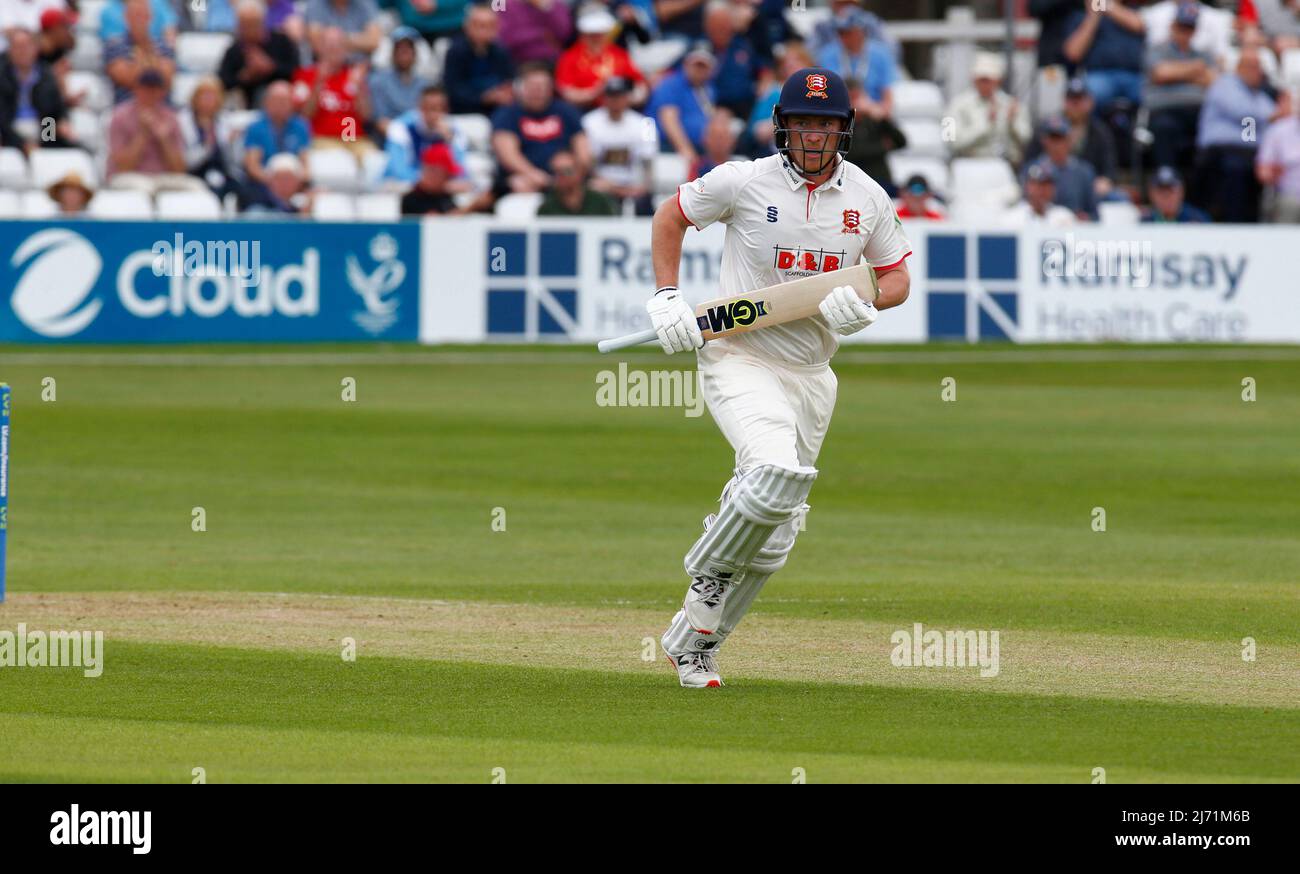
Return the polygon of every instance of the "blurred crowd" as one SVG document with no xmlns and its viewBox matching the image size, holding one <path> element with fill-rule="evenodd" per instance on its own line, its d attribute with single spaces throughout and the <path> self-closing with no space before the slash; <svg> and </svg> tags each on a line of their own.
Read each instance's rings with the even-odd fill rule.
<svg viewBox="0 0 1300 874">
<path fill-rule="evenodd" d="M 1087 221 L 1123 212 L 1155 221 L 1300 221 L 1300 123 L 1289 87 L 1300 85 L 1300 0 L 1226 0 L 1218 7 L 1193 0 L 1028 0 L 1027 11 L 1042 23 L 1027 97 L 1018 98 L 1004 55 L 977 51 L 965 86 L 945 100 L 937 85 L 908 72 L 880 1 L 841 0 L 791 7 L 779 0 L 0 0 L 0 188 L 42 191 L 59 213 L 146 207 L 165 194 L 226 216 L 236 213 L 341 217 L 497 212 L 506 215 L 645 215 L 659 197 L 727 160 L 773 154 L 772 108 L 783 79 L 802 66 L 824 65 L 845 77 L 858 115 L 849 158 L 895 195 L 903 218 L 962 216 L 1008 223 Z"/>
</svg>

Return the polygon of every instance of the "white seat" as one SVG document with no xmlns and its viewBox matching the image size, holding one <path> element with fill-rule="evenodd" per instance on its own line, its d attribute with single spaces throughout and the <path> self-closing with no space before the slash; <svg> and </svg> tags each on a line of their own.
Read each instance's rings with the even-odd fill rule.
<svg viewBox="0 0 1300 874">
<path fill-rule="evenodd" d="M 200 73 L 216 73 L 223 56 L 233 40 L 232 34 L 221 32 L 202 32 L 192 31 L 179 33 L 176 39 L 176 55 L 179 66 L 183 69 Z"/>
<path fill-rule="evenodd" d="M 907 140 L 907 146 L 899 153 L 914 157 L 922 157 L 945 158 L 948 153 L 948 147 L 943 138 L 942 124 L 936 119 L 911 118 L 912 119 L 900 119 L 897 123 Z"/>
<path fill-rule="evenodd" d="M 944 111 L 944 102 L 942 90 L 933 82 L 918 80 L 896 81 L 891 87 L 893 99 L 894 113 L 896 119 L 925 119 L 938 120 L 942 118 Z"/>
<path fill-rule="evenodd" d="M 364 190 L 374 190 L 380 187 L 383 175 L 388 165 L 389 157 L 384 151 L 376 150 L 363 153 L 361 160 L 361 185 Z"/>
<path fill-rule="evenodd" d="M 100 121 L 100 114 L 93 110 L 82 108 L 74 108 L 68 112 L 68 120 L 76 141 L 93 152 L 98 152 L 105 140 L 107 129 Z"/>
<path fill-rule="evenodd" d="M 85 94 L 81 105 L 90 110 L 101 111 L 113 105 L 113 90 L 107 78 L 99 73 L 73 70 L 69 72 L 66 78 L 66 83 L 68 90 L 71 94 Z"/>
<path fill-rule="evenodd" d="M 30 219 L 41 219 L 53 217 L 58 214 L 58 206 L 44 190 L 23 191 L 20 196 L 21 200 L 21 210 L 23 218 Z"/>
<path fill-rule="evenodd" d="M 661 153 L 655 155 L 652 161 L 652 172 L 653 188 L 656 194 L 662 196 L 667 196 L 676 191 L 679 185 L 687 181 L 689 170 L 686 160 L 681 156 L 675 153 Z"/>
<path fill-rule="evenodd" d="M 950 184 L 950 176 L 947 164 L 941 159 L 930 157 L 916 157 L 892 152 L 887 158 L 893 181 L 898 186 L 903 186 L 912 175 L 921 175 L 926 179 L 932 191 L 942 196 L 947 196 Z"/>
<path fill-rule="evenodd" d="M 1117 226 L 1135 225 L 1141 223 L 1141 213 L 1138 207 L 1130 202 L 1116 201 L 1105 201 L 1098 204 L 1098 212 L 1099 222 L 1104 225 Z"/>
<path fill-rule="evenodd" d="M 87 208 L 86 213 L 92 217 L 104 219 L 130 219 L 149 220 L 154 217 L 153 203 L 148 194 L 142 191 L 105 189 L 96 193 Z"/>
<path fill-rule="evenodd" d="M 37 149 L 31 155 L 29 184 L 36 189 L 44 189 L 71 172 L 77 172 L 85 183 L 93 188 L 97 185 L 98 175 L 92 158 L 85 152 L 79 149 L 69 148 L 67 149 Z"/>
<path fill-rule="evenodd" d="M 72 70 L 102 73 L 103 68 L 103 49 L 102 42 L 97 35 L 82 33 L 77 36 L 75 45 L 69 57 Z"/>
<path fill-rule="evenodd" d="M 22 217 L 22 207 L 19 192 L 12 190 L 0 189 L 0 218 L 7 219 L 15 219 Z"/>
<path fill-rule="evenodd" d="M 662 40 L 644 44 L 637 43 L 629 45 L 629 51 L 634 65 L 648 78 L 652 78 L 656 74 L 671 67 L 684 53 L 684 48 L 681 43 L 669 40 Z M 802 16 L 791 16 L 791 18 L 798 18 Z"/>
<path fill-rule="evenodd" d="M 108 4 L 108 0 L 79 0 L 78 7 L 77 37 L 79 41 L 83 34 L 98 34 L 103 10 Z"/>
<path fill-rule="evenodd" d="M 511 193 L 498 200 L 495 207 L 495 213 L 498 217 L 509 220 L 520 221 L 534 219 L 544 197 L 541 193 Z"/>
<path fill-rule="evenodd" d="M 951 175 L 951 191 L 954 198 L 971 198 L 975 200 L 985 200 L 988 193 L 1001 193 L 1010 188 L 1018 191 L 1019 187 L 1011 167 L 1005 160 L 998 158 L 964 158 L 953 160 L 950 167 Z"/>
<path fill-rule="evenodd" d="M 465 172 L 470 178 L 477 190 L 481 191 L 491 187 L 495 170 L 495 164 L 492 158 L 485 154 L 472 152 L 465 156 Z"/>
<path fill-rule="evenodd" d="M 428 71 L 441 72 L 441 65 L 434 51 L 424 39 L 415 41 L 416 56 L 415 69 L 417 73 L 435 82 L 441 77 L 432 75 Z M 393 45 L 391 40 L 388 36 L 384 36 L 371 56 L 372 66 L 377 69 L 389 69 L 392 65 L 391 58 Z"/>
<path fill-rule="evenodd" d="M 1300 48 L 1290 48 L 1285 51 L 1280 62 L 1280 78 L 1285 87 L 1293 90 L 1300 89 Z"/>
<path fill-rule="evenodd" d="M 380 192 L 361 195 L 355 200 L 356 218 L 363 221 L 379 221 L 386 222 L 399 220 L 401 216 L 401 199 L 398 194 L 391 192 Z"/>
<path fill-rule="evenodd" d="M 209 190 L 188 190 L 186 191 L 166 191 L 158 193 L 156 197 L 156 205 L 157 219 L 204 220 L 216 220 L 222 218 L 222 208 L 220 200 Z"/>
<path fill-rule="evenodd" d="M 16 147 L 5 147 L 0 149 L 0 188 L 21 189 L 27 187 L 28 179 L 28 164 L 24 153 Z"/>
<path fill-rule="evenodd" d="M 491 121 L 485 116 L 476 114 L 460 114 L 451 116 L 449 120 L 454 133 L 462 136 L 466 139 L 469 148 L 477 152 L 490 153 L 492 129 Z"/>
<path fill-rule="evenodd" d="M 312 216 L 319 220 L 342 221 L 353 221 L 356 217 L 353 195 L 340 192 L 325 191 L 314 194 L 312 205 Z"/>
<path fill-rule="evenodd" d="M 179 108 L 188 106 L 191 97 L 203 74 L 179 71 L 173 74 L 171 89 L 171 99 L 174 105 Z"/>
<path fill-rule="evenodd" d="M 307 155 L 307 167 L 308 175 L 314 184 L 322 188 L 352 192 L 356 191 L 360 184 L 360 169 L 357 161 L 350 152 L 342 148 L 321 148 L 310 150 Z"/>
</svg>

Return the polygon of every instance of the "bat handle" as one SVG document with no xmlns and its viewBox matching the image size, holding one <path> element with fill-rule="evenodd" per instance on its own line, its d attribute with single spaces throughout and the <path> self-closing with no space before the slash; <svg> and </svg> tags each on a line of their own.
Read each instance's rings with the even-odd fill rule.
<svg viewBox="0 0 1300 874">
<path fill-rule="evenodd" d="M 656 339 L 657 333 L 654 329 L 647 329 L 642 331 L 599 341 L 598 349 L 601 353 L 605 353 L 645 343 Z"/>
</svg>

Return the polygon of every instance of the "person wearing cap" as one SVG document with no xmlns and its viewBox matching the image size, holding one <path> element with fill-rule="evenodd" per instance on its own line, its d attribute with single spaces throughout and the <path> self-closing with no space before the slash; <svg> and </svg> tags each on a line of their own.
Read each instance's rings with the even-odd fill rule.
<svg viewBox="0 0 1300 874">
<path fill-rule="evenodd" d="M 588 186 L 585 168 L 570 151 L 562 150 L 552 157 L 549 168 L 552 183 L 538 209 L 537 216 L 572 217 L 582 216 L 603 217 L 616 216 L 619 208 L 611 197 Z"/>
<path fill-rule="evenodd" d="M 499 28 L 497 15 L 489 6 L 474 4 L 466 11 L 462 32 L 453 38 L 445 58 L 443 77 L 452 113 L 490 115 L 497 109 L 513 102 L 514 63 L 497 40 Z"/>
<path fill-rule="evenodd" d="M 1235 71 L 1219 76 L 1206 92 L 1198 122 L 1197 145 L 1191 200 L 1210 214 L 1215 221 L 1252 223 L 1258 221 L 1262 190 L 1255 169 L 1259 138 L 1266 135 L 1270 122 L 1279 116 L 1277 104 L 1268 92 L 1259 55 L 1255 49 L 1245 49 L 1240 54 Z"/>
<path fill-rule="evenodd" d="M 497 14 L 500 22 L 500 42 L 516 65 L 532 62 L 543 62 L 553 67 L 573 36 L 573 20 L 570 5 L 562 0 L 509 0 Z"/>
<path fill-rule="evenodd" d="M 70 171 L 47 188 L 47 195 L 56 203 L 60 215 L 69 216 L 82 215 L 95 193 L 77 172 Z"/>
<path fill-rule="evenodd" d="M 379 5 L 391 8 L 397 12 L 402 25 L 412 28 L 431 44 L 445 37 L 453 37 L 459 33 L 468 9 L 473 7 L 470 0 L 383 0 Z"/>
<path fill-rule="evenodd" d="M 1096 173 L 1093 167 L 1073 153 L 1070 123 L 1062 116 L 1051 116 L 1042 125 L 1040 139 L 1043 155 L 1033 166 L 1027 163 L 1021 173 L 1022 185 L 1027 178 L 1028 171 L 1031 166 L 1047 167 L 1051 170 L 1055 187 L 1055 203 L 1067 208 L 1081 220 L 1096 220 L 1098 199 L 1095 181 Z"/>
<path fill-rule="evenodd" d="M 738 118 L 748 118 L 753 108 L 757 94 L 765 91 L 771 80 L 770 72 L 748 37 L 738 30 L 736 12 L 729 0 L 711 0 L 705 7 L 703 25 L 706 37 L 717 60 L 717 65 L 712 78 L 716 104 L 728 110 Z"/>
<path fill-rule="evenodd" d="M 304 162 L 311 142 L 311 131 L 306 121 L 295 112 L 291 84 L 283 81 L 272 81 L 264 91 L 261 111 L 244 132 L 243 167 L 245 175 L 251 185 L 265 186 L 269 181 L 265 168 L 271 157 L 285 152 Z"/>
<path fill-rule="evenodd" d="M 78 20 L 76 14 L 67 9 L 47 8 L 40 15 L 40 27 L 38 39 L 39 54 L 41 61 L 52 68 L 70 54 L 76 47 L 76 38 L 73 28 Z"/>
<path fill-rule="evenodd" d="M 688 167 L 695 162 L 703 145 L 704 130 L 715 110 L 715 94 L 712 81 L 716 60 L 707 42 L 702 41 L 695 44 L 686 54 L 679 69 L 665 76 L 654 89 L 645 113 L 655 120 L 661 141 L 661 145 L 674 151 L 686 161 Z"/>
<path fill-rule="evenodd" d="M 870 24 L 865 12 L 853 6 L 842 11 L 834 20 L 838 38 L 836 43 L 824 49 L 818 57 L 819 65 L 835 72 L 845 79 L 853 79 L 859 81 L 873 105 L 869 113 L 872 117 L 883 118 L 892 116 L 892 85 L 900 78 L 893 54 L 885 43 L 869 38 Z"/>
<path fill-rule="evenodd" d="M 387 69 L 376 70 L 370 74 L 369 87 L 371 98 L 371 121 L 380 136 L 386 136 L 388 128 L 393 119 L 416 108 L 421 93 L 431 83 L 415 72 L 416 57 L 416 41 L 421 38 L 417 31 L 407 26 L 400 26 L 391 32 L 392 49 L 391 66 Z"/>
<path fill-rule="evenodd" d="M 422 91 L 416 108 L 401 115 L 389 125 L 384 147 L 388 159 L 383 178 L 408 183 L 417 181 L 421 172 L 421 159 L 429 145 L 438 142 L 447 144 L 457 167 L 464 167 L 470 144 L 464 134 L 456 129 L 450 116 L 448 95 L 444 87 L 429 85 Z"/>
<path fill-rule="evenodd" d="M 494 185 L 495 194 L 501 195 L 510 192 L 536 192 L 544 190 L 552 183 L 547 169 L 553 156 L 562 149 L 573 151 L 584 165 L 589 164 L 589 153 L 580 113 L 573 107 L 556 97 L 549 65 L 540 62 L 521 65 L 517 88 L 518 102 L 500 109 L 492 116 L 492 147 L 498 163 L 498 173 Z"/>
<path fill-rule="evenodd" d="M 144 68 L 152 69 L 162 76 L 165 88 L 169 90 L 176 67 L 174 51 L 170 44 L 156 40 L 151 33 L 152 10 L 149 0 L 125 0 L 124 11 L 126 31 L 104 43 L 103 54 L 105 72 L 114 85 L 115 103 L 121 103 L 132 96 L 136 79 Z"/>
<path fill-rule="evenodd" d="M 467 210 L 457 206 L 453 197 L 456 189 L 452 181 L 464 174 L 447 143 L 439 141 L 427 145 L 420 156 L 420 174 L 416 184 L 401 198 L 401 213 L 405 216 L 464 214 Z"/>
<path fill-rule="evenodd" d="M 1148 128 L 1155 139 L 1150 148 L 1155 165 L 1188 169 L 1192 164 L 1200 112 L 1207 91 L 1218 75 L 1217 62 L 1209 52 L 1195 48 L 1192 41 L 1198 27 L 1199 8 L 1195 2 L 1184 2 L 1178 8 L 1169 30 L 1170 38 L 1147 49 L 1145 62 L 1147 77 L 1144 102 L 1149 111 Z"/>
<path fill-rule="evenodd" d="M 0 146 L 13 146 L 29 152 L 38 147 L 73 145 L 72 134 L 66 118 L 66 106 L 56 77 L 49 67 L 40 61 L 36 37 L 27 30 L 11 30 L 9 34 L 9 48 L 0 58 Z M 54 137 L 51 141 L 46 133 L 48 123 L 46 119 L 54 119 Z"/>
<path fill-rule="evenodd" d="M 1083 76 L 1076 76 L 1067 81 L 1062 115 L 1069 124 L 1073 154 L 1092 167 L 1095 173 L 1094 188 L 1099 199 L 1108 199 L 1122 196 L 1115 184 L 1118 174 L 1118 158 L 1114 135 L 1106 124 L 1094 113 L 1095 105 Z M 1036 162 L 1042 158 L 1043 148 L 1041 138 L 1033 138 L 1026 146 L 1024 162 Z"/>
<path fill-rule="evenodd" d="M 273 81 L 290 81 L 299 64 L 299 47 L 283 33 L 271 30 L 267 25 L 265 8 L 259 0 L 240 0 L 236 8 L 235 38 L 223 55 L 217 72 L 225 89 L 241 93 L 245 107 L 252 108 L 260 105 L 265 88 Z"/>
<path fill-rule="evenodd" d="M 312 196 L 309 191 L 305 191 L 306 175 L 302 162 L 293 154 L 281 153 L 270 157 L 266 166 L 266 185 L 248 189 L 241 205 L 241 211 L 251 215 L 264 214 L 281 215 L 310 215 Z"/>
<path fill-rule="evenodd" d="M 110 187 L 140 190 L 153 194 L 162 190 L 208 190 L 204 181 L 187 173 L 183 138 L 177 114 L 167 103 L 168 91 L 162 72 L 152 68 L 144 68 L 136 78 L 132 97 L 116 106 L 109 121 L 107 175 Z"/>
<path fill-rule="evenodd" d="M 1150 209 L 1145 211 L 1142 221 L 1152 223 L 1206 223 L 1211 221 L 1210 217 L 1200 209 L 1185 202 L 1185 193 L 1182 178 L 1176 169 L 1170 166 L 1160 166 L 1152 176 L 1148 189 L 1148 194 L 1151 205 Z"/>
<path fill-rule="evenodd" d="M 899 200 L 896 205 L 899 218 L 906 220 L 944 220 L 946 217 L 944 213 L 933 206 L 932 193 L 928 182 L 924 176 L 916 174 L 908 179 L 900 190 Z"/>
<path fill-rule="evenodd" d="M 587 6 L 578 11 L 577 28 L 579 37 L 558 59 L 555 74 L 556 89 L 561 98 L 580 109 L 588 109 L 598 103 L 603 95 L 603 83 L 611 77 L 619 77 L 634 84 L 633 103 L 643 104 L 648 94 L 642 73 L 635 66 L 626 50 L 613 43 L 612 35 L 617 25 L 615 18 L 602 6 Z"/>
<path fill-rule="evenodd" d="M 658 150 L 657 139 L 647 127 L 645 116 L 631 108 L 632 83 L 625 79 L 614 77 L 606 80 L 602 105 L 583 116 L 582 123 L 592 158 L 591 187 L 620 200 L 631 200 L 637 215 L 648 215 L 654 212 L 650 201 L 651 165 Z"/>
<path fill-rule="evenodd" d="M 863 7 L 863 0 L 830 0 L 830 15 L 821 19 L 815 24 L 808 43 L 810 51 L 818 57 L 826 49 L 835 47 L 839 40 L 836 22 L 840 15 L 851 10 L 856 10 L 861 13 L 861 19 L 865 25 L 868 38 L 873 41 L 879 41 L 885 44 L 896 59 L 899 54 L 899 46 L 897 41 L 889 32 L 886 24 L 879 16 Z"/>
<path fill-rule="evenodd" d="M 307 37 L 313 56 L 319 56 L 324 49 L 323 40 L 325 33 L 335 27 L 345 35 L 346 53 L 349 63 L 357 64 L 368 62 L 370 56 L 378 47 L 382 38 L 382 31 L 378 22 L 378 8 L 374 0 L 307 0 L 304 16 Z"/>
<path fill-rule="evenodd" d="M 1063 51 L 1068 63 L 1081 66 L 1099 112 L 1108 112 L 1117 101 L 1126 101 L 1131 108 L 1141 104 L 1142 64 L 1145 25 L 1140 15 L 1123 0 L 1106 0 L 1105 3 L 1080 3 L 1067 21 L 1070 34 L 1064 44 Z"/>
<path fill-rule="evenodd" d="M 1300 99 L 1295 92 L 1282 91 L 1279 95 L 1279 112 L 1283 116 L 1269 126 L 1261 141 L 1256 163 L 1256 173 L 1261 184 L 1267 187 L 1271 195 L 1269 220 L 1281 223 L 1300 224 L 1300 115 Z"/>
<path fill-rule="evenodd" d="M 950 146 L 951 154 L 955 157 L 1001 158 L 1019 166 L 1026 145 L 1032 137 L 1032 129 L 1027 108 L 1001 88 L 1005 72 L 1005 62 L 1001 56 L 990 52 L 977 52 L 972 67 L 973 87 L 953 97 L 948 106 L 947 117 L 953 119 L 952 130 L 954 138 Z"/>
<path fill-rule="evenodd" d="M 1076 214 L 1057 202 L 1057 170 L 1049 163 L 1041 161 L 1026 165 L 1023 178 L 1024 199 L 1007 209 L 997 220 L 1002 226 L 1010 228 L 1021 228 L 1033 225 L 1045 225 L 1051 227 L 1068 227 L 1076 223 Z"/>
</svg>

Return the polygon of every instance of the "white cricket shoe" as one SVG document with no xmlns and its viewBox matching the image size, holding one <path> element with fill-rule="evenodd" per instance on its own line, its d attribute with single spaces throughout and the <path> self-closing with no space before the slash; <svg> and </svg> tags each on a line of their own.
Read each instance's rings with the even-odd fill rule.
<svg viewBox="0 0 1300 874">
<path fill-rule="evenodd" d="M 683 606 L 687 621 L 696 632 L 707 635 L 715 632 L 719 625 L 728 594 L 734 587 L 733 583 L 713 577 L 699 576 L 694 578 L 687 591 Z"/>
<path fill-rule="evenodd" d="M 669 662 L 677 669 L 681 686 L 688 688 L 705 688 L 720 687 L 724 685 L 717 668 L 716 661 L 711 653 L 690 653 L 685 655 L 677 656 L 667 655 Z"/>
</svg>

